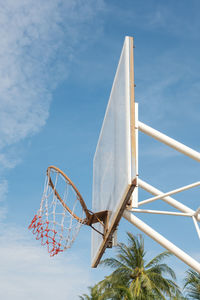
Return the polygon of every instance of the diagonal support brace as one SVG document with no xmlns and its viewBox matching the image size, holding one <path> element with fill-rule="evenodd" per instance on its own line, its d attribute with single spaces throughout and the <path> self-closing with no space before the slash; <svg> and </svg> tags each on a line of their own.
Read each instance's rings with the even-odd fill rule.
<svg viewBox="0 0 200 300">
<path fill-rule="evenodd" d="M 200 273 L 200 263 L 198 262 L 189 255 L 175 245 L 145 223 L 135 216 L 129 211 L 125 210 L 123 214 L 123 217 L 135 226 L 154 240 L 177 257 L 189 266 L 199 273 Z"/>
</svg>

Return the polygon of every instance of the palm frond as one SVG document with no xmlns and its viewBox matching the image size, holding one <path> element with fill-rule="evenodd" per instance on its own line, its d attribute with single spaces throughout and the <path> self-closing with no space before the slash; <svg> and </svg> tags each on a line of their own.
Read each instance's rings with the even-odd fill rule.
<svg viewBox="0 0 200 300">
<path fill-rule="evenodd" d="M 115 268 L 113 269 L 119 268 L 123 266 L 124 266 L 124 264 L 118 260 L 114 258 L 109 258 L 102 260 L 100 263 L 100 265 L 107 266 L 105 267 Z"/>
<path fill-rule="evenodd" d="M 174 271 L 166 264 L 162 264 L 164 263 L 160 264 L 157 264 L 154 266 L 146 270 L 148 272 L 153 272 L 155 273 L 169 275 L 171 278 L 172 276 L 172 279 L 176 280 L 176 276 Z"/>
<path fill-rule="evenodd" d="M 172 255 L 172 253 L 168 251 L 165 251 L 161 253 L 154 257 L 150 262 L 145 265 L 145 268 L 149 268 L 155 265 L 156 265 L 162 261 L 164 261 L 162 260 Z"/>
<path fill-rule="evenodd" d="M 167 264 L 163 263 L 163 260 L 173 254 L 167 251 L 162 252 L 156 256 L 147 263 L 145 261 L 144 239 L 143 239 L 142 235 L 135 236 L 128 231 L 128 244 L 120 243 L 117 248 L 117 254 L 116 258 L 108 258 L 102 261 L 103 266 L 113 269 L 113 272 L 102 281 L 99 288 L 102 294 L 107 295 L 105 299 L 116 300 L 120 299 L 127 300 L 131 299 L 140 300 L 149 300 L 158 299 L 162 300 L 166 299 L 165 297 L 171 298 L 176 295 L 182 295 L 178 286 L 174 280 L 176 279 L 175 272 Z"/>
<path fill-rule="evenodd" d="M 186 290 L 187 296 L 188 296 L 193 299 L 200 299 L 200 274 L 195 271 L 191 269 L 190 269 L 186 272 L 186 276 L 184 284 L 184 289 Z"/>
</svg>

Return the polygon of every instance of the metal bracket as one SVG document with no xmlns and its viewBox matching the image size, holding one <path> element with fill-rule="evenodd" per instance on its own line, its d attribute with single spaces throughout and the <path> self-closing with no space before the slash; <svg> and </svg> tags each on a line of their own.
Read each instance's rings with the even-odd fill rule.
<svg viewBox="0 0 200 300">
<path fill-rule="evenodd" d="M 85 224 L 92 227 L 92 229 L 93 229 L 99 233 L 103 236 L 105 236 L 107 232 L 108 229 L 109 219 L 110 212 L 107 210 L 103 211 L 102 211 L 95 213 L 90 213 L 90 215 L 88 219 L 87 219 Z M 102 233 L 92 225 L 96 223 L 100 223 L 103 227 L 104 228 L 103 233 Z"/>
</svg>

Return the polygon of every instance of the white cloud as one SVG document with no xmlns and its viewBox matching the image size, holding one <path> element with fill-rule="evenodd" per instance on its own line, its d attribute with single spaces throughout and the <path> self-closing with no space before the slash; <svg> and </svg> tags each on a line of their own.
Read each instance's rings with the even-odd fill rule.
<svg viewBox="0 0 200 300">
<path fill-rule="evenodd" d="M 52 98 L 52 92 L 60 81 L 65 79 L 70 71 L 71 63 L 84 47 L 82 42 L 89 41 L 85 44 L 90 43 L 94 38 L 98 38 L 98 34 L 101 30 L 96 17 L 97 13 L 104 8 L 103 0 L 92 1 L 88 0 L 37 0 L 11 0 L 1 1 L 0 18 L 0 37 L 1 41 L 0 54 L 0 158 L 1 170 L 0 174 L 4 174 L 5 169 L 13 168 L 19 163 L 21 158 L 16 153 L 17 143 L 39 131 L 46 123 L 49 113 L 49 108 Z M 76 257 L 59 256 L 54 259 L 49 258 L 46 250 L 34 244 L 19 226 L 5 223 L 6 210 L 4 206 L 0 211 L 0 221 L 1 225 L 0 238 L 0 280 L 1 284 L 0 293 L 0 298 L 5 300 L 18 299 L 32 299 L 36 300 L 47 299 L 77 299 L 89 284 L 89 275 L 86 271 L 82 262 Z M 0 202 L 4 200 L 7 194 L 8 186 L 7 182 L 4 178 L 0 184 Z M 91 33 L 96 29 L 95 35 Z"/>
<path fill-rule="evenodd" d="M 162 128 L 172 127 L 176 128 L 183 123 L 177 124 L 178 120 L 182 122 L 183 117 L 186 121 L 188 117 L 193 122 L 197 122 L 199 119 L 198 115 L 199 99 L 199 92 L 200 88 L 199 79 L 199 74 L 197 74 L 199 67 L 199 63 L 195 61 L 193 57 L 187 58 L 187 61 L 184 61 L 184 56 L 178 56 L 176 52 L 180 49 L 173 48 L 175 49 L 163 51 L 158 55 L 152 57 L 151 61 L 146 62 L 142 62 L 137 71 L 137 80 L 136 97 L 141 104 L 139 107 L 140 111 L 139 112 L 146 121 L 154 127 L 158 124 Z M 170 114 L 170 118 L 166 117 Z"/>
<path fill-rule="evenodd" d="M 95 4 L 90 1 L 66 1 L 56 0 L 46 1 L 20 0 L 18 1 L 8 0 L 6 1 L 1 1 L 0 22 L 0 37 L 1 41 L 0 56 L 0 150 L 4 147 L 20 141 L 27 137 L 39 131 L 45 124 L 49 114 L 49 107 L 52 97 L 52 90 L 56 87 L 57 83 L 63 80 L 67 75 L 69 71 L 69 65 L 81 48 L 81 40 L 90 38 L 91 30 L 91 22 L 95 22 L 95 16 L 97 12 L 103 8 L 103 0 L 95 1 Z M 5 157 L 4 167 L 6 167 L 8 158 Z"/>
<path fill-rule="evenodd" d="M 13 158 L 13 154 L 11 154 L 7 152 L 6 154 L 4 153 L 0 153 L 0 163 L 3 168 L 10 169 L 15 167 L 20 161 L 20 159 L 15 157 L 15 155 Z"/>
<path fill-rule="evenodd" d="M 141 157 L 145 156 L 150 157 L 156 157 L 158 159 L 169 159 L 175 156 L 176 157 L 181 154 L 178 152 L 166 146 L 163 147 L 163 145 L 158 145 L 154 146 L 150 145 L 147 147 L 141 148 Z"/>
<path fill-rule="evenodd" d="M 0 294 L 0 298 L 5 300 L 18 299 L 22 300 L 31 299 L 37 300 L 46 299 L 52 300 L 56 298 L 60 300 L 73 299 L 79 299 L 79 297 L 90 283 L 89 273 L 81 260 L 70 252 L 70 256 L 66 255 L 62 255 L 52 258 L 49 257 L 47 251 L 38 242 L 38 247 L 34 245 L 34 243 L 29 240 L 28 233 L 23 232 L 23 229 L 18 227 L 10 225 L 6 227 L 2 226 L 0 241 L 1 245 L 0 250 L 0 263 L 1 267 L 0 272 L 0 279 L 1 285 Z"/>
<path fill-rule="evenodd" d="M 186 38 L 187 40 L 199 38 L 199 21 L 198 8 L 198 4 L 194 4 L 186 7 L 183 3 L 177 1 L 174 5 L 169 5 L 169 3 L 165 3 L 150 1 L 148 2 L 144 1 L 140 1 L 140 5 L 135 6 L 134 9 L 128 12 L 124 12 L 124 15 L 128 16 L 129 20 L 134 20 L 135 26 L 138 26 L 146 31 L 166 33 L 168 33 L 172 36 Z"/>
<path fill-rule="evenodd" d="M 8 183 L 5 179 L 1 181 L 0 184 L 0 201 L 6 200 L 5 199 L 7 194 L 8 188 Z"/>
<path fill-rule="evenodd" d="M 8 190 L 8 184 L 7 180 L 4 179 L 0 181 L 0 203 L 4 201 L 6 199 Z M 7 212 L 7 208 L 1 204 L 0 209 L 0 225 L 2 221 L 6 218 Z"/>
</svg>

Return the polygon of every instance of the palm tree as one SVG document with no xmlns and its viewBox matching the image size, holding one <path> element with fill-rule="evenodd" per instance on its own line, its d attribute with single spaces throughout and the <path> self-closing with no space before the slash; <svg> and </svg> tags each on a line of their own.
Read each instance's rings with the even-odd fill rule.
<svg viewBox="0 0 200 300">
<path fill-rule="evenodd" d="M 82 300 L 100 300 L 109 299 L 107 298 L 106 297 L 107 292 L 105 290 L 103 294 L 100 287 L 97 283 L 96 285 L 93 286 L 95 287 L 89 287 L 90 293 L 90 295 L 84 294 L 81 296 L 78 297 Z"/>
<path fill-rule="evenodd" d="M 185 273 L 187 274 L 185 279 L 184 290 L 186 287 L 186 292 L 188 297 L 191 299 L 200 299 L 200 274 L 195 271 L 191 269 L 190 269 Z"/>
<path fill-rule="evenodd" d="M 182 296 L 180 290 L 174 281 L 176 278 L 174 271 L 166 264 L 161 262 L 172 254 L 167 251 L 159 254 L 150 261 L 151 262 L 146 263 L 145 259 L 144 240 L 140 234 L 138 238 L 129 233 L 128 233 L 128 246 L 121 242 L 118 246 L 118 251 L 117 258 L 106 258 L 101 264 L 107 267 L 111 267 L 114 270 L 111 275 L 106 277 L 104 280 L 99 283 L 99 288 L 104 292 L 109 291 L 110 295 L 110 299 L 128 299 L 144 300 L 149 299 L 165 299 L 166 296 L 171 298 L 176 295 Z M 169 275 L 170 279 L 164 276 Z"/>
</svg>

